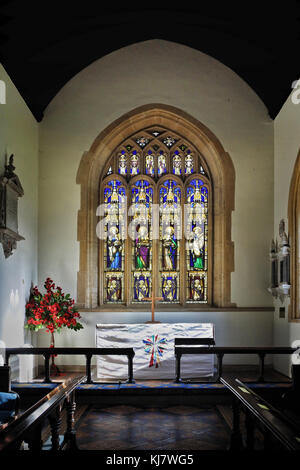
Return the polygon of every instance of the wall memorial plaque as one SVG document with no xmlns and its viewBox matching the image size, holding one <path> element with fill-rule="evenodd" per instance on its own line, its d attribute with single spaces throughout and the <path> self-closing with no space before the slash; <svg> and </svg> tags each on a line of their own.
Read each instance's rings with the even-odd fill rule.
<svg viewBox="0 0 300 470">
<path fill-rule="evenodd" d="M 17 242 L 25 239 L 18 232 L 18 198 L 24 195 L 23 189 L 18 177 L 14 172 L 15 168 L 13 161 L 14 156 L 12 154 L 9 159 L 9 163 L 5 167 L 4 175 L 0 179 L 0 241 L 2 244 L 5 257 L 8 258 L 13 252 L 13 250 L 17 248 Z"/>
</svg>

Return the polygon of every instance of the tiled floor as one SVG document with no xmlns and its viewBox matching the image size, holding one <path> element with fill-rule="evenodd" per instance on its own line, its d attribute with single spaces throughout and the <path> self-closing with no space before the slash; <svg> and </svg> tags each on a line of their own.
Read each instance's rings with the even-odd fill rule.
<svg viewBox="0 0 300 470">
<path fill-rule="evenodd" d="M 187 406 L 174 406 L 166 408 L 150 408 L 144 409 L 139 407 L 125 406 L 114 406 L 101 409 L 94 407 L 89 409 L 81 418 L 77 424 L 77 442 L 81 450 L 145 450 L 150 449 L 163 450 L 226 450 L 229 442 L 230 434 L 228 426 L 215 408 L 198 408 Z"/>
</svg>

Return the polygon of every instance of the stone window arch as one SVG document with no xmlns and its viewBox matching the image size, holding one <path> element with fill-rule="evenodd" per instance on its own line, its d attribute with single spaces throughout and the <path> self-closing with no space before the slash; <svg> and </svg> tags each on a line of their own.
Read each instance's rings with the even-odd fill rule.
<svg viewBox="0 0 300 470">
<path fill-rule="evenodd" d="M 83 155 L 77 175 L 77 183 L 81 185 L 81 207 L 78 213 L 78 239 L 80 243 L 80 268 L 78 274 L 77 302 L 80 307 L 88 309 L 100 309 L 105 305 L 112 309 L 126 307 L 139 309 L 147 303 L 142 297 L 151 295 L 152 272 L 158 280 L 156 294 L 162 296 L 161 308 L 167 307 L 170 301 L 173 309 L 181 306 L 198 309 L 209 306 L 222 307 L 231 307 L 231 273 L 234 269 L 234 247 L 231 238 L 231 215 L 234 205 L 235 172 L 231 159 L 215 136 L 202 124 L 181 110 L 166 105 L 152 104 L 136 109 L 122 117 L 109 126 L 96 138 L 89 151 Z M 106 201 L 111 207 L 111 198 L 143 195 L 143 201 L 148 190 L 148 202 L 157 203 L 160 215 L 164 194 L 166 200 L 176 193 L 185 202 L 194 200 L 193 194 L 202 192 L 202 201 L 208 201 L 206 207 L 206 223 L 198 231 L 205 239 L 205 251 L 201 242 L 202 258 L 191 256 L 198 252 L 183 240 L 181 244 L 174 235 L 174 227 L 167 227 L 172 234 L 175 253 L 171 258 L 168 249 L 168 237 L 161 235 L 150 244 L 144 243 L 142 257 L 138 258 L 136 237 L 123 239 L 118 226 L 106 240 L 99 240 L 96 231 L 99 218 L 96 214 L 98 205 Z M 184 217 L 181 212 L 181 228 L 184 229 Z M 195 214 L 191 228 L 196 230 Z M 136 254 L 138 262 L 133 261 Z M 127 224 L 133 218 L 128 217 Z"/>
</svg>

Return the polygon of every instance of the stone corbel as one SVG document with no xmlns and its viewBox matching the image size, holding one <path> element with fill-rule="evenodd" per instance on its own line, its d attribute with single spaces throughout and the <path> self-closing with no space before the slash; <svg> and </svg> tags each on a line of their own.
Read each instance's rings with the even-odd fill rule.
<svg viewBox="0 0 300 470">
<path fill-rule="evenodd" d="M 25 238 L 15 232 L 12 231 L 7 228 L 0 228 L 0 243 L 2 243 L 4 255 L 6 259 L 7 258 L 13 254 L 13 249 L 14 251 L 17 247 L 17 241 L 25 240 L 23 239 Z"/>
</svg>

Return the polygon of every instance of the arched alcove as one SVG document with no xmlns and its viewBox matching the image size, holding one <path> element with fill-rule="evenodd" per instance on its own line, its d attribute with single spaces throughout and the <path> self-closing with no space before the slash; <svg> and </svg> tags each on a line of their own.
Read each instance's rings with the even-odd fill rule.
<svg viewBox="0 0 300 470">
<path fill-rule="evenodd" d="M 99 204 L 99 183 L 104 168 L 112 154 L 122 141 L 139 131 L 143 129 L 155 126 L 161 126 L 183 136 L 190 141 L 201 154 L 206 166 L 210 170 L 212 190 L 212 207 L 213 227 L 211 236 L 212 244 L 212 272 L 210 305 L 218 307 L 231 307 L 231 273 L 234 269 L 234 247 L 231 237 L 231 214 L 234 209 L 235 179 L 235 172 L 231 158 L 215 135 L 201 123 L 186 113 L 174 107 L 160 104 L 150 104 L 138 108 L 122 116 L 100 133 L 93 143 L 89 151 L 84 154 L 81 160 L 77 175 L 77 183 L 81 185 L 81 205 L 78 215 L 78 240 L 80 244 L 80 268 L 78 273 L 77 300 L 78 305 L 88 309 L 97 308 L 99 304 L 99 276 L 98 249 L 99 241 L 96 234 L 96 228 L 98 221 L 96 211 Z"/>
<path fill-rule="evenodd" d="M 300 291 L 299 286 L 300 272 L 299 268 L 300 238 L 299 229 L 300 231 L 300 150 L 299 152 L 294 167 L 289 190 L 288 213 L 289 240 L 291 252 L 290 275 L 291 288 L 290 293 L 289 316 L 290 321 L 300 321 Z"/>
</svg>

